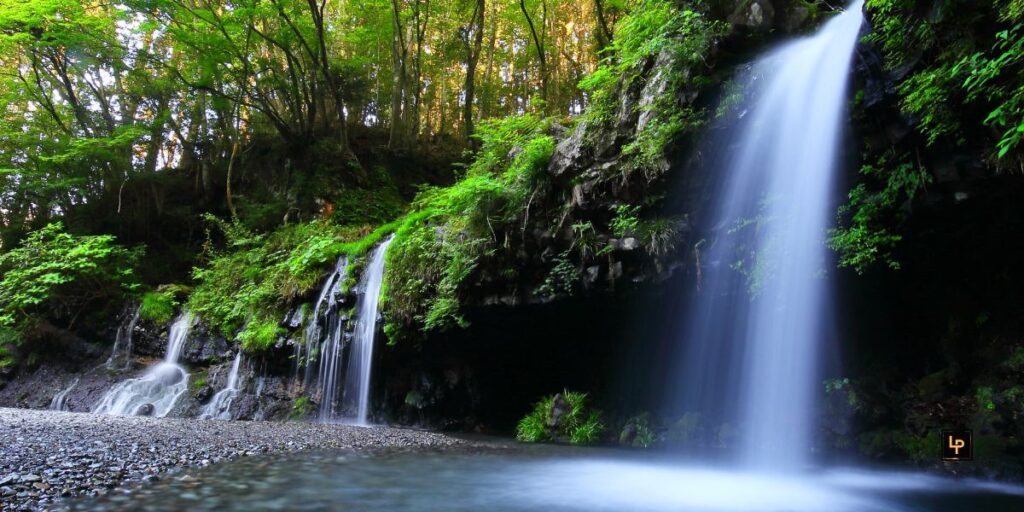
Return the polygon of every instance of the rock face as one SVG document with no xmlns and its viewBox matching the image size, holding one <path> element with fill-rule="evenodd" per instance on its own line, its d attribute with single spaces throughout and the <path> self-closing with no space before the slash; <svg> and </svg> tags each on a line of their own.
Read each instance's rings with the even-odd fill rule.
<svg viewBox="0 0 1024 512">
<path fill-rule="evenodd" d="M 621 340 L 630 339 L 631 348 L 646 353 L 632 364 L 653 369 L 668 359 L 672 340 L 648 325 L 644 334 L 622 332 L 623 319 L 637 317 L 631 300 L 664 306 L 664 288 L 691 285 L 692 251 L 657 250 L 638 234 L 609 228 L 623 206 L 654 204 L 649 215 L 664 219 L 670 247 L 692 247 L 692 222 L 700 217 L 709 177 L 699 171 L 700 137 L 690 132 L 671 141 L 639 171 L 624 148 L 655 121 L 658 110 L 693 109 L 708 113 L 719 92 L 693 77 L 697 73 L 713 73 L 718 83 L 732 72 L 736 62 L 717 62 L 717 45 L 702 58 L 710 69 L 689 70 L 668 50 L 641 62 L 636 79 L 620 81 L 609 119 L 580 122 L 571 130 L 555 125 L 550 134 L 559 141 L 545 173 L 549 185 L 533 198 L 521 234 L 502 256 L 481 265 L 465 298 L 472 327 L 462 332 L 438 334 L 422 344 L 430 350 L 407 346 L 379 350 L 375 364 L 374 402 L 381 405 L 376 417 L 403 423 L 462 429 L 508 429 L 537 397 L 574 382 L 582 389 L 605 390 L 610 397 L 637 394 L 642 386 L 629 384 L 617 391 L 600 376 L 612 374 L 626 351 Z M 45 408 L 54 396 L 77 378 L 82 381 L 68 393 L 68 409 L 86 412 L 113 383 L 137 375 L 165 355 L 168 327 L 140 320 L 133 331 L 133 358 L 126 370 L 102 370 L 100 353 L 89 361 L 90 368 L 49 362 L 18 377 L 0 392 L 0 404 Z M 232 416 L 241 419 L 287 419 L 300 396 L 315 401 L 291 376 L 292 349 L 285 338 L 276 350 L 242 365 L 239 394 L 232 403 Z M 190 385 L 171 415 L 195 416 L 224 385 L 233 347 L 229 341 L 197 324 L 182 352 L 181 363 L 188 369 Z M 813 16 L 801 0 L 739 0 L 715 3 L 719 20 L 733 19 L 737 28 L 722 45 L 734 47 L 761 44 L 746 42 L 750 32 L 763 35 L 799 31 Z M 561 257 L 579 244 L 580 230 L 589 225 L 595 251 L 578 262 Z M 560 262 L 568 277 L 565 290 L 543 286 L 553 267 Z M 299 315 L 290 315 L 282 324 L 294 332 L 302 328 Z M 506 277 L 508 267 L 520 270 L 514 283 Z M 671 315 L 654 307 L 649 314 Z"/>
<path fill-rule="evenodd" d="M 712 8 L 717 12 L 719 16 L 728 20 L 735 29 L 755 33 L 766 33 L 774 31 L 790 34 L 801 32 L 810 28 L 820 10 L 832 9 L 827 5 L 811 0 L 727 0 L 720 2 L 715 2 Z"/>
<path fill-rule="evenodd" d="M 163 359 L 167 343 L 168 328 L 140 320 L 134 329 L 132 355 L 126 360 L 121 357 L 108 365 L 109 354 L 94 349 L 87 358 L 78 351 L 69 351 L 61 357 L 47 359 L 37 367 L 23 370 L 0 387 L 0 407 L 43 409 L 51 408 L 57 396 L 62 395 L 61 410 L 76 412 L 90 412 L 108 390 L 123 380 L 141 377 L 151 365 L 159 363 Z M 224 388 L 232 365 L 233 351 L 224 338 L 213 334 L 200 322 L 195 325 L 184 348 L 180 362 L 189 373 L 189 389 L 178 400 L 169 415 L 177 417 L 195 417 L 216 392 Z M 287 419 L 293 402 L 300 390 L 289 378 L 275 376 L 260 378 L 261 362 L 256 361 L 242 366 L 239 373 L 240 390 L 231 407 L 232 416 L 237 419 Z M 133 414 L 137 416 L 153 415 L 153 404 L 143 404 Z M 257 389 L 260 380 L 266 382 L 262 389 Z"/>
</svg>

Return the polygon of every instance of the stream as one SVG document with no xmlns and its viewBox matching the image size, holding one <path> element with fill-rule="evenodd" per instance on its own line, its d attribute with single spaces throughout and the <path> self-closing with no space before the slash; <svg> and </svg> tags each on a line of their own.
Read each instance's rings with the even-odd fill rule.
<svg viewBox="0 0 1024 512">
<path fill-rule="evenodd" d="M 816 469 L 792 475 L 738 471 L 723 466 L 682 462 L 677 458 L 655 454 L 555 446 L 542 447 L 511 445 L 481 452 L 451 451 L 384 452 L 375 454 L 347 451 L 319 451 L 283 456 L 245 458 L 176 476 L 117 495 L 70 504 L 73 510 L 250 510 L 469 511 L 473 510 L 504 511 L 728 511 L 831 512 L 1024 510 L 1024 488 L 972 480 L 953 480 L 919 473 L 845 468 Z"/>
</svg>

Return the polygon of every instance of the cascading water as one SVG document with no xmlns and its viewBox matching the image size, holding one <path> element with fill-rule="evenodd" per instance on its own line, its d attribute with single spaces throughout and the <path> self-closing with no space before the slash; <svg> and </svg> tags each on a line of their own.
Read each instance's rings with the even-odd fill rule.
<svg viewBox="0 0 1024 512">
<path fill-rule="evenodd" d="M 688 316 L 682 405 L 706 422 L 738 425 L 742 438 L 742 457 L 746 466 L 793 469 L 805 466 L 812 432 L 812 409 L 820 378 L 818 365 L 829 298 L 822 274 L 827 267 L 826 232 L 834 213 L 832 199 L 840 133 L 843 125 L 850 62 L 862 23 L 861 0 L 857 0 L 844 12 L 831 19 L 816 35 L 790 43 L 758 61 L 747 89 L 749 100 L 733 136 L 737 148 L 724 159 L 721 188 L 712 211 L 713 223 L 706 247 L 701 247 L 702 274 L 699 295 Z"/>
<path fill-rule="evenodd" d="M 215 419 L 228 420 L 232 419 L 230 408 L 232 402 L 239 392 L 238 374 L 242 359 L 242 354 L 240 350 L 236 355 L 232 366 L 224 389 L 215 394 L 207 405 L 201 411 L 199 417 L 202 419 Z"/>
<path fill-rule="evenodd" d="M 365 425 L 368 420 L 370 379 L 375 336 L 377 329 L 378 305 L 385 267 L 385 258 L 388 247 L 393 239 L 393 234 L 373 251 L 359 286 L 362 294 L 358 304 L 355 331 L 351 345 L 345 377 L 345 386 L 343 396 L 343 403 L 345 410 L 355 412 L 353 419 L 356 424 Z"/>
<path fill-rule="evenodd" d="M 323 382 L 325 367 L 323 363 L 323 358 L 330 357 L 336 361 L 341 349 L 340 339 L 334 340 L 339 343 L 331 343 L 331 339 L 320 339 L 323 332 L 320 315 L 327 314 L 326 324 L 330 333 L 334 333 L 334 325 L 337 321 L 337 294 L 340 290 L 341 285 L 347 275 L 347 258 L 343 255 L 338 260 L 332 273 L 324 283 L 304 331 L 304 344 L 296 344 L 296 359 L 295 374 L 298 379 L 300 366 L 304 366 L 303 383 L 306 388 L 311 384 L 315 375 L 310 372 L 318 358 L 321 362 L 319 369 L 319 382 Z M 330 355 L 324 352 L 335 349 Z M 327 367 L 333 370 L 337 365 Z"/>
<path fill-rule="evenodd" d="M 188 373 L 177 363 L 194 321 L 193 314 L 184 311 L 174 322 L 170 329 L 168 343 L 164 361 L 150 367 L 142 377 L 123 381 L 110 389 L 99 401 L 93 409 L 93 413 L 119 415 L 150 415 L 158 417 L 166 416 L 172 409 L 177 400 L 187 389 Z"/>
<path fill-rule="evenodd" d="M 133 335 L 135 327 L 139 319 L 141 308 L 140 304 L 128 319 L 127 323 L 123 323 L 118 327 L 115 338 L 115 342 L 110 356 L 105 363 L 108 369 L 114 369 L 117 365 L 118 359 L 123 359 L 124 363 L 123 367 L 126 368 L 131 364 L 131 356 L 133 348 Z"/>
<path fill-rule="evenodd" d="M 67 398 L 69 394 L 79 383 L 80 379 L 76 378 L 68 387 L 55 394 L 51 401 L 49 409 L 56 411 L 63 411 L 67 410 Z"/>
<path fill-rule="evenodd" d="M 339 307 L 338 297 L 342 282 L 347 274 L 347 261 L 343 256 L 337 264 L 333 280 L 328 280 L 314 309 L 314 321 L 307 326 L 306 340 L 318 340 L 322 332 L 317 318 L 322 307 L 326 306 L 326 336 L 320 345 L 319 356 L 319 370 L 318 374 L 321 390 L 321 398 L 319 416 L 320 422 L 330 422 L 336 417 L 337 401 L 338 375 L 341 370 L 342 352 L 344 348 L 344 319 Z"/>
</svg>

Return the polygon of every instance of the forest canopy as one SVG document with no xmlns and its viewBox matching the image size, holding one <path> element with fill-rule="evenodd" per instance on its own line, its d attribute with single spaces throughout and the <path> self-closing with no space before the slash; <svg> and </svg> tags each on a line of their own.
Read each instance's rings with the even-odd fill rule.
<svg viewBox="0 0 1024 512">
<path fill-rule="evenodd" d="M 229 336 L 245 324 L 265 334 L 256 345 L 265 346 L 275 332 L 269 313 L 315 284 L 328 258 L 355 248 L 345 245 L 398 218 L 423 184 L 448 185 L 462 175 L 458 162 L 471 161 L 487 138 L 476 133 L 491 121 L 510 118 L 569 122 L 608 94 L 617 73 L 632 63 L 617 61 L 616 27 L 641 5 L 653 13 L 672 14 L 665 0 L 521 0 L 515 1 L 449 0 L 0 0 L 0 250 L 7 264 L 67 249 L 85 259 L 70 262 L 60 287 L 40 291 L 30 312 L 5 299 L 5 326 L 23 338 L 44 318 L 70 330 L 75 312 L 66 310 L 89 294 L 75 287 L 110 269 L 110 282 L 100 287 L 112 304 L 120 292 L 148 304 L 181 303 L 173 294 L 139 293 L 165 283 L 189 283 L 173 290 L 197 289 L 189 304 Z M 299 257 L 319 241 L 326 245 L 299 266 L 277 252 L 292 251 Z M 247 289 L 255 290 L 224 301 L 223 293 Z M 244 260 L 256 274 L 235 274 Z"/>
<path fill-rule="evenodd" d="M 209 202 L 222 196 L 228 213 L 236 217 L 255 198 L 235 200 L 240 188 L 259 179 L 284 188 L 302 180 L 291 173 L 342 175 L 343 180 L 362 179 L 350 140 L 371 131 L 393 152 L 414 152 L 422 146 L 468 146 L 475 126 L 483 119 L 533 112 L 564 116 L 581 113 L 589 98 L 576 84 L 594 70 L 617 22 L 630 6 L 627 0 L 485 2 L 481 0 L 232 0 L 129 0 L 110 2 L 67 0 L 3 0 L 0 5 L 0 159 L 3 247 L 50 220 L 94 204 L 109 223 L 130 209 L 161 209 L 166 203 L 162 183 L 186 176 L 201 199 Z M 259 177 L 241 170 L 242 161 L 258 159 L 262 143 L 287 156 Z"/>
</svg>

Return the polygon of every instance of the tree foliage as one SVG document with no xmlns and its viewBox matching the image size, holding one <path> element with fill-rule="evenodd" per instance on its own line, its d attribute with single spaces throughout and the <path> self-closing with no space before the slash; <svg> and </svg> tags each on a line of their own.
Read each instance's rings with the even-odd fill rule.
<svg viewBox="0 0 1024 512">
<path fill-rule="evenodd" d="M 913 0 L 867 0 L 866 5 L 876 31 L 869 37 L 882 48 L 891 70 L 911 70 L 898 84 L 904 111 L 917 117 L 919 127 L 930 143 L 949 142 L 962 145 L 979 140 L 987 147 L 989 156 L 996 166 L 1020 168 L 1024 153 L 1019 145 L 1024 135 L 1024 20 L 1020 0 L 988 0 L 981 2 L 960 0 L 938 3 Z"/>
<path fill-rule="evenodd" d="M 7 352 L 11 346 L 35 337 L 46 330 L 71 330 L 82 314 L 90 308 L 98 308 L 123 298 L 137 289 L 138 285 L 133 267 L 142 255 L 140 250 L 126 248 L 116 244 L 113 236 L 77 236 L 66 232 L 61 223 L 52 223 L 30 234 L 16 247 L 0 255 L 0 351 Z M 13 362 L 4 357 L 5 365 Z"/>
</svg>

